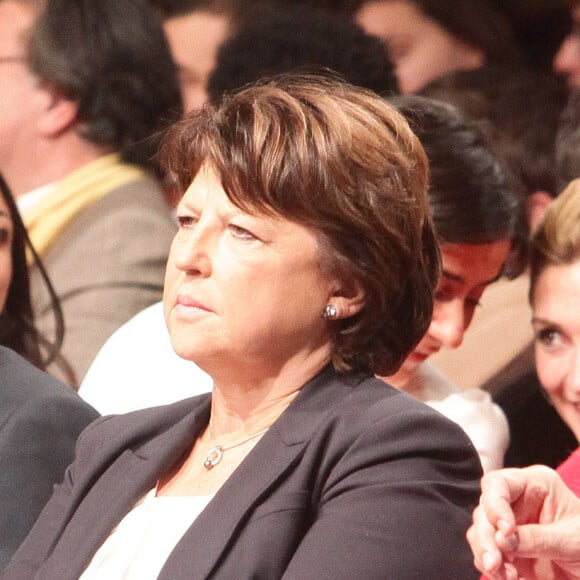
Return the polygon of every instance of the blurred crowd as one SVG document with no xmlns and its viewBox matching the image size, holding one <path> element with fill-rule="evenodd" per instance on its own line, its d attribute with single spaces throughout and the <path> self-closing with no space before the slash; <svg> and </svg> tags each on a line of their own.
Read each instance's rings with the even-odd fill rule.
<svg viewBox="0 0 580 580">
<path fill-rule="evenodd" d="M 417 136 L 428 161 L 427 200 L 439 267 L 426 326 L 395 367 L 377 365 L 374 377 L 443 414 L 465 432 L 485 472 L 541 464 L 556 469 L 575 494 L 580 495 L 580 245 L 580 71 L 580 3 L 576 0 L 31 0 L 0 0 L 0 463 L 0 569 L 8 564 L 72 461 L 78 434 L 99 415 L 121 414 L 173 403 L 211 391 L 217 376 L 175 347 L 175 333 L 168 329 L 168 258 L 183 229 L 183 197 L 200 166 L 190 176 L 186 159 L 158 151 L 178 122 L 200 124 L 207 111 L 215 111 L 214 131 L 219 133 L 225 109 L 240 94 L 293 75 L 351 85 L 391 105 Z M 171 141 L 172 151 L 214 151 L 186 131 Z M 358 149 L 342 169 L 354 174 L 377 153 Z M 234 153 L 217 175 L 244 165 Z M 13 567 L 1 578 L 35 578 Z M 94 558 L 82 578 L 100 578 Z M 318 137 L 309 126 L 302 137 L 310 148 Z M 255 128 L 257 137 L 274 142 L 279 135 Z M 352 135 L 335 135 L 333 126 L 326 132 L 342 146 Z M 326 306 L 325 319 L 337 317 L 335 306 Z M 254 191 L 252 179 L 239 183 L 233 185 Z M 57 579 L 55 568 L 39 577 Z M 389 176 L 389 183 L 399 184 L 399 175 Z"/>
</svg>

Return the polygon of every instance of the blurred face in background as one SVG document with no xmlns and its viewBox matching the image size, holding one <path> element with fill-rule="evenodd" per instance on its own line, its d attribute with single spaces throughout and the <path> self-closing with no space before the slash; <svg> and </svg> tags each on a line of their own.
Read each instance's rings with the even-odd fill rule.
<svg viewBox="0 0 580 580">
<path fill-rule="evenodd" d="M 200 11 L 168 19 L 164 24 L 164 29 L 169 42 L 173 58 L 177 65 L 179 73 L 179 79 L 184 107 L 186 112 L 201 108 L 207 101 L 207 80 L 214 68 L 219 47 L 227 36 L 229 27 L 229 18 L 223 15 Z"/>
<path fill-rule="evenodd" d="M 37 122 L 42 111 L 47 106 L 45 93 L 41 88 L 38 81 L 30 71 L 25 61 L 25 35 L 34 22 L 35 14 L 34 9 L 26 3 L 9 0 L 0 0 L 0 171 L 11 184 L 17 181 L 24 165 L 29 165 L 31 152 L 37 130 Z"/>
<path fill-rule="evenodd" d="M 379 37 L 385 44 L 389 56 L 395 68 L 401 93 L 414 93 L 430 81 L 448 72 L 475 68 L 484 63 L 484 55 L 481 50 L 467 44 L 453 36 L 436 22 L 425 15 L 411 2 L 404 0 L 379 0 L 364 3 L 356 15 L 357 22 L 369 33 Z"/>
<path fill-rule="evenodd" d="M 573 30 L 564 40 L 557 53 L 554 58 L 553 65 L 554 71 L 567 77 L 568 85 L 572 88 L 580 88 L 580 3 L 572 9 L 573 25 Z"/>
<path fill-rule="evenodd" d="M 443 348 L 448 349 L 458 348 L 462 342 L 464 334 L 470 324 L 481 297 L 487 286 L 499 278 L 511 247 L 509 239 L 487 244 L 458 244 L 444 243 L 440 244 L 442 264 L 442 274 L 435 293 L 434 307 L 431 322 L 425 335 L 404 362 L 392 380 L 394 385 L 404 389 L 405 385 L 425 360 Z"/>
<path fill-rule="evenodd" d="M 537 279 L 532 300 L 533 317 L 532 321 L 535 338 L 535 352 L 537 373 L 540 381 L 560 416 L 580 441 L 580 260 L 570 265 L 549 266 L 541 272 Z"/>
</svg>

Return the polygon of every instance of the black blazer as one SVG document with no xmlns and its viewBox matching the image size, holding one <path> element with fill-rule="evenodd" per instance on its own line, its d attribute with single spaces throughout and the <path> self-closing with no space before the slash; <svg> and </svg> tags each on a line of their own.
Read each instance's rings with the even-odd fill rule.
<svg viewBox="0 0 580 580">
<path fill-rule="evenodd" d="M 227 481 L 174 548 L 158 578 L 165 580 L 219 579 L 375 579 L 478 578 L 464 535 L 479 495 L 480 464 L 474 449 L 460 428 L 431 409 L 373 378 L 338 378 L 329 367 L 308 383 Z M 76 580 L 109 533 L 132 507 L 187 450 L 209 421 L 210 395 L 204 395 L 170 405 L 102 419 L 85 431 L 79 440 L 76 460 L 1 579 Z"/>
<path fill-rule="evenodd" d="M 98 417 L 98 413 L 78 396 L 76 392 L 37 369 L 13 351 L 0 346 L 0 568 L 5 566 L 28 533 L 52 493 L 54 484 L 62 481 L 66 468 L 73 460 L 75 443 L 81 431 L 92 421 Z"/>
</svg>

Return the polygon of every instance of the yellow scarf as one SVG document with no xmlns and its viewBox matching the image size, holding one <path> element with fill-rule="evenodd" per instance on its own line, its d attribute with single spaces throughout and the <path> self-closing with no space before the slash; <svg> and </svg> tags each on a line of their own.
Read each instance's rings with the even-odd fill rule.
<svg viewBox="0 0 580 580">
<path fill-rule="evenodd" d="M 28 213 L 22 217 L 33 244 L 39 255 L 44 256 L 77 214 L 113 190 L 127 183 L 143 177 L 144 172 L 138 167 L 122 163 L 118 154 L 109 154 L 98 159 L 75 171 L 57 183 L 56 188 Z"/>
</svg>

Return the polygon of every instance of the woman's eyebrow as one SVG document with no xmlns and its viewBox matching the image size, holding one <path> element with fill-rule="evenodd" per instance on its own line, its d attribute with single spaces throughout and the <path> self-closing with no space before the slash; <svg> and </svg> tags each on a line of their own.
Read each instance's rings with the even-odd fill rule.
<svg viewBox="0 0 580 580">
<path fill-rule="evenodd" d="M 465 279 L 457 274 L 454 274 L 446 270 L 442 270 L 441 276 L 447 279 L 460 283 L 465 284 Z M 486 281 L 482 281 L 478 286 L 486 286 L 494 282 L 495 282 L 501 278 L 501 273 L 491 279 Z"/>
</svg>

